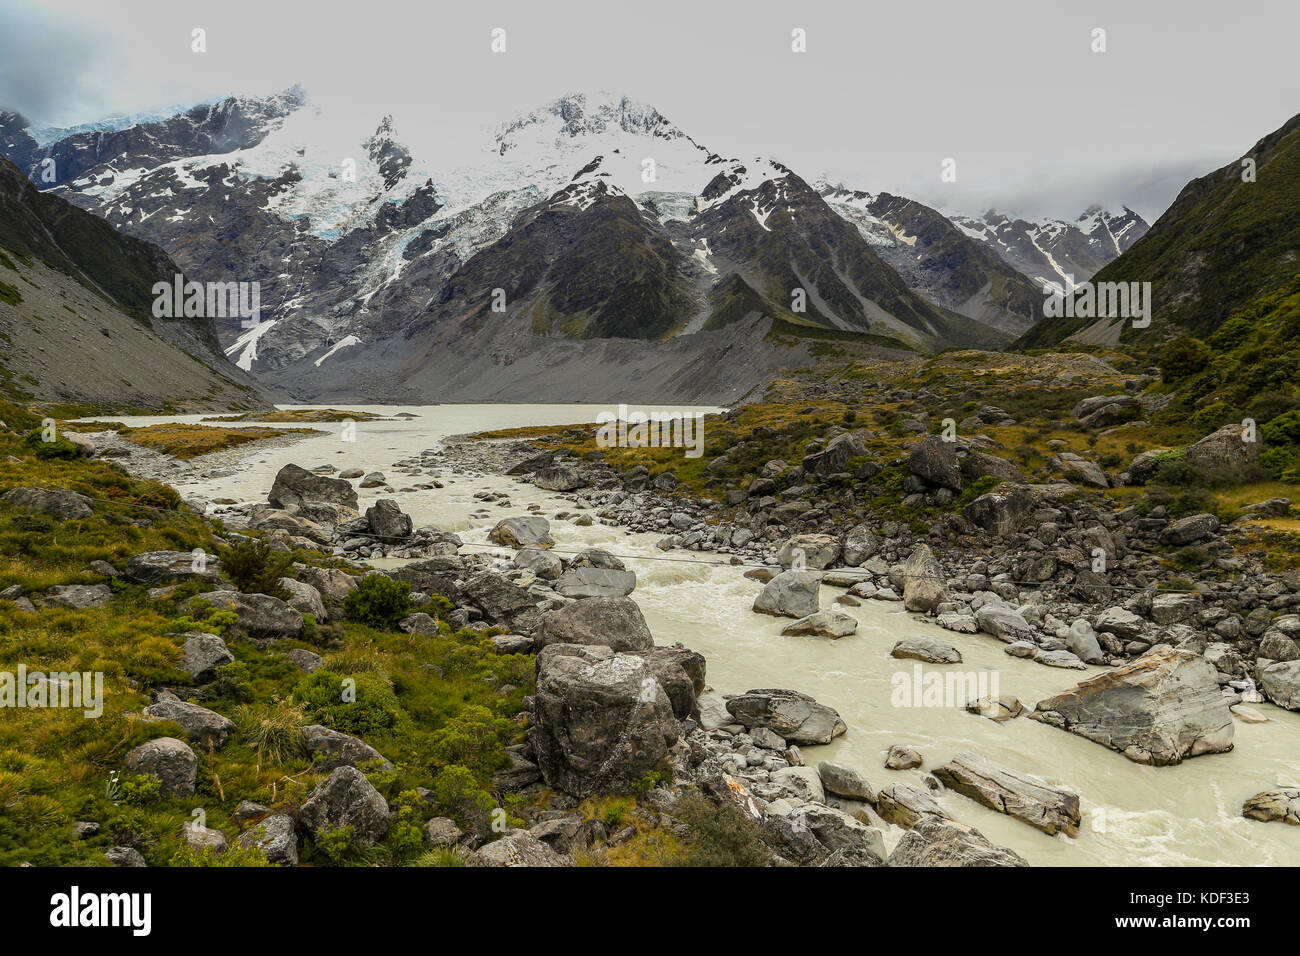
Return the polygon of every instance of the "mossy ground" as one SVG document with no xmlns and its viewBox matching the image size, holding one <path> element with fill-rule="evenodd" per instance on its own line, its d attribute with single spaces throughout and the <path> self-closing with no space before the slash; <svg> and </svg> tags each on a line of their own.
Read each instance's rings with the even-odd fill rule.
<svg viewBox="0 0 1300 956">
<path fill-rule="evenodd" d="M 145 588 L 113 582 L 114 597 L 107 607 L 82 611 L 48 608 L 29 614 L 10 602 L 0 602 L 0 671 L 90 671 L 104 674 L 104 710 L 98 718 L 59 708 L 5 709 L 0 724 L 0 865 L 107 865 L 103 850 L 116 845 L 136 846 L 150 865 L 215 863 L 185 852 L 183 826 L 196 810 L 233 840 L 239 830 L 231 815 L 241 800 L 252 800 L 276 809 L 298 804 L 323 776 L 290 740 L 282 755 L 253 746 L 264 728 L 290 716 L 356 733 L 352 718 L 366 714 L 364 738 L 395 763 L 396 769 L 368 774 L 396 811 L 389 835 L 378 847 L 361 849 L 333 839 L 325 849 L 303 844 L 304 862 L 397 864 L 415 860 L 423 849 L 419 825 L 435 813 L 465 818 L 501 801 L 488 790 L 492 771 L 506 762 L 504 747 L 523 736 L 522 698 L 532 690 L 534 659 L 529 655 L 496 655 L 484 633 L 452 630 L 443 619 L 437 637 L 381 631 L 350 622 L 309 625 L 302 641 L 282 641 L 263 651 L 242 640 L 229 642 L 237 662 L 220 669 L 217 681 L 198 689 L 180 668 L 182 630 L 225 630 L 221 616 L 192 612 L 185 602 L 201 585 L 184 585 L 166 600 L 150 601 Z M 59 584 L 103 582 L 86 567 L 99 559 L 121 568 L 129 555 L 148 550 L 214 550 L 216 526 L 184 509 L 173 488 L 128 477 L 101 461 L 38 459 L 20 435 L 40 425 L 37 416 L 7 404 L 0 415 L 15 431 L 0 432 L 0 486 L 68 487 L 95 498 L 93 516 L 68 522 L 0 505 L 0 588 L 20 584 L 28 594 Z M 196 794 L 185 800 L 160 798 L 126 774 L 110 793 L 109 780 L 131 748 L 157 736 L 186 737 L 179 725 L 141 719 L 151 687 L 165 686 L 235 720 L 239 729 L 221 750 L 200 752 Z M 357 710 L 323 706 L 319 687 L 336 677 L 357 680 Z M 324 656 L 324 667 L 309 679 L 284 658 L 293 647 L 311 647 Z M 72 826 L 82 820 L 101 823 L 99 835 L 78 841 Z M 296 560 L 333 565 L 335 561 L 300 550 Z M 421 786 L 439 795 L 431 802 L 419 796 Z"/>
</svg>

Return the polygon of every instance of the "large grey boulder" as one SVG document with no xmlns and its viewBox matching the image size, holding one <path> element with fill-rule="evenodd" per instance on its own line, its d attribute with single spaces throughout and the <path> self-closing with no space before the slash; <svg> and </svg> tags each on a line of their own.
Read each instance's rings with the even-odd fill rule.
<svg viewBox="0 0 1300 956">
<path fill-rule="evenodd" d="M 964 516 L 986 531 L 999 536 L 1005 536 L 1012 533 L 1037 510 L 1040 502 L 1039 495 L 1029 487 L 1018 483 L 1004 482 L 970 502 L 964 509 Z"/>
<path fill-rule="evenodd" d="M 357 768 L 350 766 L 343 766 L 332 771 L 328 777 L 318 785 L 302 806 L 299 813 L 299 824 L 315 837 L 327 831 L 351 826 L 353 843 L 365 846 L 380 841 L 388 830 L 390 811 L 383 797 Z"/>
<path fill-rule="evenodd" d="M 349 481 L 314 474 L 294 464 L 287 464 L 277 473 L 267 499 L 274 506 L 287 510 L 297 510 L 305 504 L 315 502 L 339 505 L 355 510 L 358 505 L 357 493 Z"/>
<path fill-rule="evenodd" d="M 778 552 L 777 559 L 782 568 L 789 569 L 795 565 L 797 556 L 802 552 L 803 562 L 802 569 L 824 570 L 834 564 L 840 555 L 841 547 L 839 540 L 833 536 L 822 534 L 800 534 L 787 539 Z"/>
<path fill-rule="evenodd" d="M 376 536 L 385 542 L 405 542 L 411 535 L 414 526 L 411 517 L 403 512 L 397 502 L 392 499 L 384 498 L 378 500 L 364 512 L 370 534 Z"/>
<path fill-rule="evenodd" d="M 802 571 L 786 570 L 771 578 L 755 601 L 753 607 L 754 612 L 797 618 L 807 617 L 819 610 L 819 590 L 822 574 L 811 570 Z"/>
<path fill-rule="evenodd" d="M 1037 633 L 1016 608 L 1007 603 L 992 601 L 978 608 L 975 616 L 981 630 L 1007 643 L 1013 643 L 1019 641 L 1037 642 L 1038 637 Z"/>
<path fill-rule="evenodd" d="M 834 737 L 846 732 L 847 726 L 835 710 L 818 702 L 810 696 L 789 689 L 753 689 L 727 700 L 726 708 L 736 721 L 748 728 L 764 727 L 773 731 L 792 744 L 828 744 Z"/>
<path fill-rule="evenodd" d="M 300 613 L 278 598 L 263 594 L 245 594 L 235 591 L 213 591 L 197 595 L 192 599 L 193 603 L 206 602 L 217 610 L 232 611 L 238 615 L 238 620 L 227 633 L 244 637 L 260 645 L 268 644 L 281 639 L 297 639 L 303 634 L 304 622 Z"/>
<path fill-rule="evenodd" d="M 558 556 L 535 547 L 529 547 L 518 551 L 513 560 L 515 567 L 531 571 L 538 579 L 552 581 L 559 578 L 564 569 L 563 561 Z"/>
<path fill-rule="evenodd" d="M 861 523 L 850 529 L 845 536 L 842 552 L 843 563 L 850 567 L 857 567 L 877 553 L 881 543 L 878 536 L 867 523 Z"/>
<path fill-rule="evenodd" d="M 838 763 L 823 760 L 817 767 L 825 792 L 844 798 L 872 803 L 876 802 L 876 792 L 865 778 L 855 770 Z"/>
<path fill-rule="evenodd" d="M 634 571 L 592 567 L 588 566 L 571 566 L 561 574 L 554 584 L 555 590 L 563 596 L 577 599 L 597 597 L 624 597 L 633 592 L 636 586 L 636 575 Z"/>
<path fill-rule="evenodd" d="M 1300 659 L 1282 662 L 1277 662 L 1267 666 L 1260 673 L 1260 683 L 1261 689 L 1267 698 L 1278 706 L 1291 710 L 1300 710 Z"/>
<path fill-rule="evenodd" d="M 1050 786 L 1036 779 L 971 752 L 959 752 L 946 764 L 934 770 L 935 776 L 949 789 L 962 794 L 995 811 L 1007 814 L 1051 835 L 1061 832 L 1077 837 L 1080 820 L 1080 802 L 1076 793 Z"/>
<path fill-rule="evenodd" d="M 486 867 L 558 867 L 566 865 L 566 860 L 533 834 L 525 830 L 512 830 L 498 839 L 486 844 L 473 853 L 470 860 L 471 865 Z"/>
<path fill-rule="evenodd" d="M 281 530 L 292 536 L 305 538 L 318 544 L 327 545 L 331 542 L 330 531 L 319 523 L 304 516 L 281 509 L 268 508 L 255 513 L 249 520 L 249 527 L 256 530 L 272 531 Z"/>
<path fill-rule="evenodd" d="M 903 603 L 908 610 L 925 613 L 935 613 L 940 604 L 949 600 L 943 571 L 927 544 L 918 544 L 903 566 Z"/>
<path fill-rule="evenodd" d="M 814 636 L 835 639 L 856 633 L 858 623 L 851 615 L 835 610 L 822 610 L 795 621 L 782 629 L 781 634 L 788 636 Z"/>
<path fill-rule="evenodd" d="M 531 631 L 541 614 L 537 609 L 539 598 L 496 572 L 484 571 L 461 583 L 460 588 L 464 595 L 482 610 L 491 623 L 506 627 L 513 632 Z"/>
<path fill-rule="evenodd" d="M 545 518 L 538 516 L 522 516 L 502 519 L 488 534 L 488 541 L 518 550 L 529 547 L 544 549 L 552 548 L 555 543 L 549 532 L 549 522 Z"/>
<path fill-rule="evenodd" d="M 899 659 L 912 659 L 930 663 L 941 664 L 962 663 L 962 656 L 953 646 L 939 639 L 925 636 L 902 639 L 894 644 L 890 656 Z"/>
<path fill-rule="evenodd" d="M 1023 484 L 1027 481 L 1015 464 L 1006 459 L 978 451 L 971 451 L 960 462 L 961 474 L 966 481 L 975 481 L 984 477 L 995 477 L 1005 482 Z"/>
<path fill-rule="evenodd" d="M 287 577 L 283 577 L 278 580 L 281 586 L 289 596 L 285 601 L 289 606 L 301 614 L 311 614 L 319 622 L 323 623 L 327 618 L 327 612 L 322 595 L 316 588 L 306 582 Z"/>
<path fill-rule="evenodd" d="M 617 653 L 609 649 L 559 644 L 545 647 L 538 656 L 534 716 L 530 736 L 538 764 L 546 783 L 579 798 L 598 793 L 626 791 L 664 758 L 678 737 L 678 726 L 670 700 L 645 659 L 637 654 Z"/>
<path fill-rule="evenodd" d="M 1175 546 L 1187 545 L 1203 539 L 1219 529 L 1220 522 L 1216 516 L 1206 513 L 1185 516 L 1170 523 L 1161 534 L 1162 543 Z"/>
<path fill-rule="evenodd" d="M 16 508 L 39 511 L 61 520 L 71 520 L 89 517 L 93 512 L 91 499 L 70 489 L 56 488 L 17 487 L 5 492 L 0 500 Z"/>
<path fill-rule="evenodd" d="M 948 441 L 937 435 L 927 435 L 914 444 L 909 454 L 908 466 L 911 473 L 923 479 L 929 484 L 949 489 L 955 492 L 962 491 L 963 483 L 956 452 L 956 443 Z"/>
<path fill-rule="evenodd" d="M 332 770 L 342 766 L 360 767 L 374 765 L 390 771 L 394 765 L 372 746 L 357 738 L 321 725 L 314 724 L 303 727 L 303 741 L 306 752 L 317 760 L 315 770 Z"/>
<path fill-rule="evenodd" d="M 802 463 L 806 471 L 823 476 L 846 471 L 848 463 L 851 459 L 865 455 L 867 450 L 861 438 L 854 432 L 848 432 L 837 436 L 829 441 L 822 451 L 806 457 Z"/>
<path fill-rule="evenodd" d="M 234 730 L 234 723 L 222 715 L 196 704 L 185 701 L 168 692 L 163 692 L 154 703 L 143 709 L 146 717 L 175 722 L 183 728 L 191 740 L 205 750 L 209 748 L 220 749 Z"/>
<path fill-rule="evenodd" d="M 350 592 L 358 587 L 359 578 L 339 569 L 333 568 L 307 567 L 298 571 L 298 579 L 314 588 L 328 605 L 340 605 Z"/>
<path fill-rule="evenodd" d="M 1109 487 L 1109 480 L 1104 471 L 1098 464 L 1071 452 L 1063 452 L 1049 459 L 1049 467 L 1060 472 L 1070 481 L 1104 489 Z"/>
<path fill-rule="evenodd" d="M 552 464 L 538 469 L 534 474 L 533 481 L 536 486 L 542 489 L 563 492 L 575 490 L 585 486 L 587 482 L 582 477 L 575 468 L 566 465 Z"/>
<path fill-rule="evenodd" d="M 565 643 L 592 646 L 604 645 L 615 651 L 641 651 L 653 648 L 654 642 L 650 630 L 638 605 L 628 597 L 594 597 L 579 600 L 542 615 L 536 638 L 539 648 L 550 644 Z"/>
<path fill-rule="evenodd" d="M 187 632 L 179 636 L 187 638 L 182 647 L 182 656 L 181 669 L 193 678 L 196 684 L 208 683 L 215 678 L 217 668 L 226 664 L 233 663 L 235 659 L 221 636 L 200 632 Z"/>
<path fill-rule="evenodd" d="M 1121 638 L 1132 639 L 1140 636 L 1145 625 L 1144 619 L 1135 613 L 1123 607 L 1112 607 L 1100 612 L 1095 621 L 1095 630 L 1100 633 L 1110 632 Z"/>
<path fill-rule="evenodd" d="M 914 786 L 902 783 L 893 783 L 882 788 L 877 795 L 876 809 L 882 819 L 905 829 L 915 826 L 920 819 L 930 816 L 947 818 L 948 814 L 929 793 Z"/>
<path fill-rule="evenodd" d="M 993 844 L 976 829 L 949 819 L 930 816 L 918 820 L 901 839 L 888 859 L 887 865 L 893 867 L 973 866 L 1028 867 L 1028 862 L 1010 849 Z"/>
<path fill-rule="evenodd" d="M 219 558 L 215 555 L 204 553 L 200 558 L 189 551 L 154 551 L 135 555 L 128 559 L 123 575 L 129 582 L 151 586 L 158 586 L 182 580 L 198 579 L 216 583 L 219 579 Z"/>
<path fill-rule="evenodd" d="M 1059 695 L 1039 701 L 1030 718 L 1078 734 L 1117 751 L 1135 762 L 1159 765 L 1176 764 L 1188 757 L 1231 750 L 1233 738 L 1233 717 L 1218 686 L 1214 667 L 1198 655 L 1176 649 L 1158 648 L 1121 667 L 1081 683 Z"/>
<path fill-rule="evenodd" d="M 1243 440 L 1249 435 L 1238 422 L 1223 426 L 1185 449 L 1184 460 L 1190 464 L 1212 470 L 1240 473 L 1257 460 L 1260 449 L 1260 442 Z"/>
<path fill-rule="evenodd" d="M 807 828 L 830 851 L 850 851 L 871 861 L 866 865 L 883 865 L 886 857 L 882 833 L 876 828 L 867 826 L 841 810 L 826 806 L 810 803 L 796 809 L 790 814 L 797 825 Z"/>
<path fill-rule="evenodd" d="M 277 814 L 266 817 L 240 836 L 236 842 L 244 849 L 259 849 L 271 864 L 283 866 L 296 866 L 298 862 L 298 839 L 293 819 L 286 814 Z"/>
<path fill-rule="evenodd" d="M 193 795 L 197 774 L 197 758 L 188 744 L 175 738 L 163 737 L 151 740 L 133 749 L 126 755 L 125 762 L 126 768 L 134 773 L 152 775 L 160 781 L 162 795 L 183 798 Z"/>
</svg>

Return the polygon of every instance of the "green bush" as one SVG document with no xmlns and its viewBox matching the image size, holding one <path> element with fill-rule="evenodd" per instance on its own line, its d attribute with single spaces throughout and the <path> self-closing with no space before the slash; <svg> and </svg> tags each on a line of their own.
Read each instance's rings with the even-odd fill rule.
<svg viewBox="0 0 1300 956">
<path fill-rule="evenodd" d="M 1165 346 L 1159 362 L 1162 380 L 1167 383 L 1175 383 L 1188 378 L 1204 370 L 1210 358 L 1210 348 L 1203 342 L 1190 336 L 1183 335 L 1174 339 Z"/>
<path fill-rule="evenodd" d="M 1267 445 L 1274 445 L 1287 446 L 1300 445 L 1300 409 L 1295 409 L 1278 416 L 1267 422 L 1259 428 L 1260 433 Z"/>
<path fill-rule="evenodd" d="M 372 574 L 361 578 L 356 589 L 350 592 L 344 600 L 344 608 L 349 619 L 380 630 L 394 630 L 398 622 L 411 614 L 410 586 L 407 582 L 399 581 L 382 574 Z"/>
<path fill-rule="evenodd" d="M 80 453 L 76 446 L 60 435 L 56 435 L 54 441 L 45 441 L 41 429 L 30 432 L 25 439 L 25 444 L 32 448 L 38 459 L 45 460 L 73 460 L 80 457 Z"/>
<path fill-rule="evenodd" d="M 261 593 L 284 600 L 289 597 L 285 588 L 279 583 L 279 579 L 288 575 L 293 558 L 291 553 L 274 551 L 261 539 L 247 537 L 231 546 L 220 550 L 221 568 L 233 584 L 243 593 Z"/>
<path fill-rule="evenodd" d="M 349 679 L 355 681 L 355 693 L 351 692 L 344 683 L 344 676 L 322 669 L 303 677 L 296 686 L 293 693 L 294 700 L 303 703 L 313 719 L 336 730 L 365 738 L 369 735 L 391 732 L 402 718 L 402 712 L 396 696 L 387 682 L 379 675 L 368 673 L 354 674 Z"/>
<path fill-rule="evenodd" d="M 700 794 L 688 794 L 681 799 L 674 813 L 686 826 L 688 831 L 685 850 L 680 865 L 696 867 L 761 867 L 768 863 L 770 854 L 762 842 L 757 825 L 738 808 L 729 803 L 715 804 Z"/>
</svg>

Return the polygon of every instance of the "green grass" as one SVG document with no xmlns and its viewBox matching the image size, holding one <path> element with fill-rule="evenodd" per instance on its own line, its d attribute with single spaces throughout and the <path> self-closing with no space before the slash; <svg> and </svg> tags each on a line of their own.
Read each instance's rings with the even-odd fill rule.
<svg viewBox="0 0 1300 956">
<path fill-rule="evenodd" d="M 283 641 L 266 649 L 232 640 L 235 663 L 220 669 L 218 681 L 196 688 L 179 666 L 182 627 L 222 631 L 224 619 L 186 603 L 204 585 L 184 584 L 168 600 L 149 601 L 145 588 L 115 582 L 109 606 L 85 611 L 45 609 L 30 613 L 0 601 L 0 670 L 97 671 L 105 675 L 104 715 L 94 720 L 68 709 L 9 709 L 0 723 L 0 865 L 108 865 L 102 852 L 113 845 L 135 846 L 151 865 L 211 865 L 185 850 L 182 827 L 197 808 L 233 841 L 239 830 L 231 814 L 242 799 L 289 811 L 322 779 L 295 741 L 298 721 L 322 721 L 355 731 L 356 714 L 367 713 L 365 738 L 397 766 L 368 774 L 396 811 L 389 835 L 378 847 L 358 848 L 343 840 L 318 848 L 304 841 L 305 862 L 394 865 L 415 861 L 423 849 L 419 826 L 433 814 L 456 816 L 465 822 L 500 801 L 487 790 L 492 770 L 506 762 L 504 745 L 523 739 L 522 700 L 532 689 L 534 659 L 529 655 L 497 655 L 485 634 L 452 630 L 443 617 L 437 636 L 408 635 L 347 622 L 309 625 L 303 641 Z M 122 567 L 129 556 L 144 550 L 214 548 L 212 524 L 178 507 L 178 494 L 166 486 L 127 477 L 100 461 L 39 459 L 13 433 L 0 433 L 0 486 L 69 487 L 97 499 L 92 517 L 63 522 L 0 504 L 0 586 L 21 585 L 28 594 L 59 584 L 103 582 L 85 569 L 95 559 Z M 139 720 L 150 688 L 162 684 L 236 721 L 238 730 L 220 751 L 200 750 L 197 793 L 184 800 L 161 798 L 126 778 L 112 791 L 108 783 L 131 748 L 159 735 L 185 736 L 179 725 Z M 321 700 L 311 689 L 332 678 L 357 681 L 357 712 Z M 284 656 L 295 647 L 312 647 L 325 658 L 323 669 L 308 679 Z M 0 416 L 13 427 L 36 427 L 40 419 L 19 406 L 0 403 Z M 81 819 L 101 823 L 99 835 L 77 840 L 72 826 Z M 443 802 L 427 803 L 415 793 L 421 786 L 439 793 Z M 329 565 L 337 561 L 298 551 L 294 559 Z"/>
</svg>

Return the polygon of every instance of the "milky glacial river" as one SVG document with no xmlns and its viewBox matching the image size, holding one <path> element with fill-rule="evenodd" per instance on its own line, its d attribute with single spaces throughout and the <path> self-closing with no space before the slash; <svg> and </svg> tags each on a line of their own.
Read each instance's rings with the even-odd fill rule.
<svg viewBox="0 0 1300 956">
<path fill-rule="evenodd" d="M 1247 820 L 1240 815 L 1244 799 L 1268 787 L 1300 785 L 1300 716 L 1265 703 L 1249 705 L 1268 722 L 1236 721 L 1234 751 L 1158 768 L 1139 765 L 1091 741 L 1023 718 L 1000 724 L 953 707 L 893 707 L 893 674 L 912 674 L 914 662 L 890 658 L 892 644 L 905 636 L 936 635 L 961 650 L 964 663 L 924 669 L 996 673 L 999 694 L 1016 696 L 1027 706 L 1105 668 L 1085 672 L 1054 669 L 1006 655 L 1001 642 L 989 636 L 947 633 L 904 612 L 900 604 L 865 600 L 860 607 L 841 607 L 859 621 L 857 634 L 837 640 L 779 635 L 787 621 L 753 613 L 750 606 L 762 587 L 725 563 L 726 556 L 657 550 L 657 534 L 631 534 L 596 523 L 587 528 L 552 520 L 552 533 L 561 552 L 597 546 L 621 556 L 639 578 L 634 595 L 659 643 L 681 642 L 707 656 L 709 684 L 723 694 L 761 687 L 789 687 L 811 695 L 841 713 L 849 732 L 828 746 L 803 748 L 809 765 L 828 758 L 855 767 L 877 788 L 896 781 L 922 785 L 921 775 L 966 749 L 1080 793 L 1084 818 L 1079 837 L 1049 836 L 946 790 L 937 797 L 949 813 L 1037 865 L 1300 865 L 1300 827 Z M 244 465 L 228 478 L 177 482 L 185 495 L 263 502 L 277 470 L 291 461 L 308 469 L 323 464 L 383 471 L 395 489 L 423 481 L 394 471 L 393 463 L 432 448 L 446 435 L 522 425 L 591 423 L 602 408 L 570 405 L 446 405 L 429 407 L 343 406 L 382 414 L 413 413 L 412 420 L 358 422 L 354 442 L 341 442 L 338 424 L 313 425 L 328 432 L 283 448 L 251 450 Z M 395 495 L 417 524 L 457 531 L 466 542 L 484 543 L 491 525 L 537 502 L 547 517 L 574 506 L 562 497 L 503 477 L 469 478 L 444 474 L 446 488 Z M 911 745 L 925 757 L 922 772 L 884 770 L 883 754 L 891 744 Z M 509 491 L 513 506 L 507 510 L 472 497 L 478 490 Z M 133 424 L 198 420 L 200 416 L 118 419 Z M 886 844 L 892 848 L 903 831 L 885 826 Z M 823 609 L 843 590 L 823 586 Z M 377 496 L 360 490 L 362 510 Z M 489 518 L 470 518 L 483 509 Z"/>
</svg>

